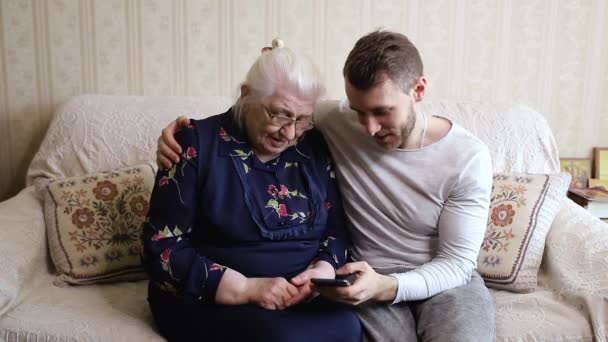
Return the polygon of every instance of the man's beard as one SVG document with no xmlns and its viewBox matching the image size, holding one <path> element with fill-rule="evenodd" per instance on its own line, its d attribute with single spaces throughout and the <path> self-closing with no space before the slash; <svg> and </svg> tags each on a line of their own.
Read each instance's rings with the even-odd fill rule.
<svg viewBox="0 0 608 342">
<path fill-rule="evenodd" d="M 405 148 L 408 139 L 411 135 L 416 125 L 417 119 L 416 110 L 413 101 L 409 105 L 408 112 L 408 116 L 405 123 L 403 123 L 399 129 L 400 133 L 398 136 L 398 141 L 397 145 L 391 148 Z"/>
</svg>

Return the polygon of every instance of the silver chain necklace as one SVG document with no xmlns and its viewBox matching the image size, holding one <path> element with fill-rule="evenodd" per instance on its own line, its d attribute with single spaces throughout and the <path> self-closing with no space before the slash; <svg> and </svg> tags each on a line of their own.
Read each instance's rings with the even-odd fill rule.
<svg viewBox="0 0 608 342">
<path fill-rule="evenodd" d="M 423 118 L 423 128 L 420 142 L 419 147 L 419 149 L 423 147 L 423 144 L 425 137 L 427 126 L 427 118 L 425 114 L 424 113 L 422 114 Z"/>
</svg>

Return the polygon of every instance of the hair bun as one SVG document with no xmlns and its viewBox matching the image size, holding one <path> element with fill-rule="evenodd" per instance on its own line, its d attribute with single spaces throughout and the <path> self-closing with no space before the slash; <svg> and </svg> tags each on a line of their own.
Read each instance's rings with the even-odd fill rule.
<svg viewBox="0 0 608 342">
<path fill-rule="evenodd" d="M 284 47 L 284 43 L 283 40 L 279 39 L 280 38 L 276 38 L 272 40 L 272 48 L 280 48 Z"/>
</svg>

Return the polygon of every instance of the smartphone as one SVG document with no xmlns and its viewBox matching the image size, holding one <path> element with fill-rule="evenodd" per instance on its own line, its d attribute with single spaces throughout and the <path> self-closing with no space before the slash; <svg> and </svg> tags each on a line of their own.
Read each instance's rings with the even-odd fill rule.
<svg viewBox="0 0 608 342">
<path fill-rule="evenodd" d="M 334 286 L 343 287 L 350 286 L 354 282 L 356 278 L 355 273 L 350 275 L 342 276 L 337 275 L 335 279 L 327 278 L 312 278 L 311 281 L 314 284 L 318 286 Z"/>
</svg>

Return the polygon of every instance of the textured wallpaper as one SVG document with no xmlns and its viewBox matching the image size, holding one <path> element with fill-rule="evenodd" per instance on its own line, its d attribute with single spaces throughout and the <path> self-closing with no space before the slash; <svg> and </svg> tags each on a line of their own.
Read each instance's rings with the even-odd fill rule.
<svg viewBox="0 0 608 342">
<path fill-rule="evenodd" d="M 306 52 L 316 61 L 325 77 L 331 99 L 344 95 L 341 69 L 346 56 L 358 37 L 380 26 L 407 34 L 420 49 L 429 81 L 428 98 L 473 101 L 520 101 L 543 113 L 553 129 L 562 157 L 589 157 L 593 146 L 608 146 L 608 0 L 267 0 L 0 0 L 0 172 L 0 200 L 13 195 L 23 186 L 24 173 L 51 120 L 53 108 L 73 95 L 84 93 L 163 95 L 235 95 L 239 83 L 262 46 L 278 35 L 292 48 Z"/>
</svg>

